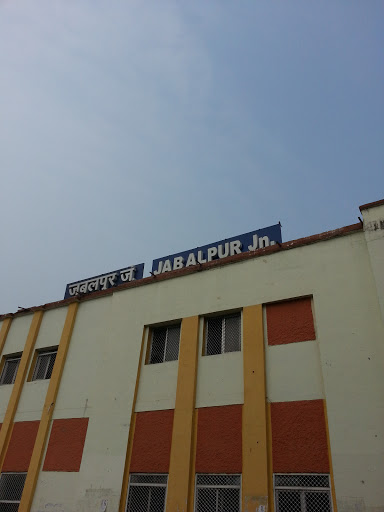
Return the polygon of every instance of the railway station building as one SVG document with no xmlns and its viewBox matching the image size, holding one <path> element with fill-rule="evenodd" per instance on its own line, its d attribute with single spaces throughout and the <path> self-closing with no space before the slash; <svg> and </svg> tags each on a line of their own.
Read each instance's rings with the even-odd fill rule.
<svg viewBox="0 0 384 512">
<path fill-rule="evenodd" d="M 221 251 L 200 252 L 189 266 L 183 255 L 155 263 L 158 270 L 148 277 L 135 277 L 132 267 L 120 272 L 118 283 L 111 274 L 73 285 L 66 299 L 0 316 L 0 512 L 348 512 L 384 512 L 384 200 L 361 206 L 359 223 L 289 242 L 263 237 L 263 244 L 240 250 L 241 244 L 221 245 Z"/>
</svg>

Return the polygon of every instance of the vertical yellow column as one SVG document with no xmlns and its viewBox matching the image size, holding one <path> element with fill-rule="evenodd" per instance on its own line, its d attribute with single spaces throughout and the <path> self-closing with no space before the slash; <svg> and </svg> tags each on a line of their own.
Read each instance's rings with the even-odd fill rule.
<svg viewBox="0 0 384 512">
<path fill-rule="evenodd" d="M 193 444 L 194 431 L 193 427 L 194 419 L 196 385 L 198 342 L 199 316 L 185 318 L 182 322 L 179 357 L 177 387 L 172 438 L 166 512 L 186 512 L 188 508 L 189 487 L 191 479 Z"/>
<path fill-rule="evenodd" d="M 135 411 L 142 364 L 143 355 L 145 342 L 145 338 L 147 337 L 148 328 L 144 328 L 143 333 L 140 353 L 136 378 L 135 388 L 134 393 L 132 405 L 129 431 L 126 457 L 123 476 L 121 493 L 119 507 L 119 512 L 124 512 L 125 510 L 127 500 L 129 479 L 129 472 L 131 460 L 133 444 L 136 422 L 136 415 Z"/>
<path fill-rule="evenodd" d="M 268 446 L 267 444 L 268 456 L 268 494 L 269 512 L 274 512 L 274 503 L 273 480 L 273 464 L 272 441 L 272 435 L 271 412 L 271 405 L 269 402 L 267 405 L 267 440 Z"/>
<path fill-rule="evenodd" d="M 9 331 L 12 320 L 11 318 L 6 318 L 2 323 L 1 329 L 0 332 L 0 356 L 2 354 L 7 336 Z"/>
<path fill-rule="evenodd" d="M 191 455 L 191 466 L 190 471 L 189 494 L 187 512 L 194 512 L 195 488 L 195 464 L 196 460 L 197 438 L 198 412 L 198 409 L 194 409 L 193 430 L 192 444 Z"/>
<path fill-rule="evenodd" d="M 244 371 L 244 395 L 242 437 L 243 472 L 242 477 L 242 512 L 260 512 L 260 506 L 264 506 L 264 512 L 268 511 L 268 469 L 267 436 L 266 401 L 265 384 L 265 365 L 262 304 L 244 308 L 243 313 L 243 349 Z"/>
<path fill-rule="evenodd" d="M 326 400 L 323 400 L 324 409 L 324 413 L 326 428 L 327 444 L 328 450 L 329 466 L 331 485 L 331 491 L 333 506 L 333 512 L 337 512 L 337 505 L 335 489 L 333 468 L 331 448 L 330 442 L 329 427 L 328 420 L 327 407 Z"/>
<path fill-rule="evenodd" d="M 3 465 L 6 452 L 12 431 L 14 418 L 16 413 L 19 401 L 28 370 L 35 343 L 40 327 L 43 315 L 43 311 L 37 311 L 33 315 L 27 338 L 22 355 L 15 380 L 0 433 L 0 472 Z"/>
<path fill-rule="evenodd" d="M 78 303 L 76 302 L 69 305 L 62 333 L 54 366 L 49 384 L 41 418 L 28 471 L 22 496 L 18 511 L 21 512 L 29 512 L 32 502 L 41 464 L 46 442 L 50 424 L 52 417 L 59 388 L 64 367 L 75 321 L 78 307 Z"/>
</svg>

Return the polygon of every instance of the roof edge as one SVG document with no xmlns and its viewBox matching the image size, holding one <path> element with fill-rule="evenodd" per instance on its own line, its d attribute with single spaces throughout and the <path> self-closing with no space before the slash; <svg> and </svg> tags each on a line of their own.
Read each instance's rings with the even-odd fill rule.
<svg viewBox="0 0 384 512">
<path fill-rule="evenodd" d="M 243 253 L 185 268 L 165 273 L 122 284 L 116 287 L 105 290 L 101 290 L 57 301 L 34 307 L 24 308 L 20 311 L 0 315 L 0 320 L 17 316 L 22 316 L 40 310 L 46 310 L 58 308 L 76 302 L 91 300 L 109 295 L 122 290 L 146 285 L 208 270 L 226 265 L 276 253 L 344 236 L 363 229 L 361 222 L 333 230 L 290 241 L 256 250 Z M 384 199 L 381 203 L 384 204 Z"/>
<path fill-rule="evenodd" d="M 384 199 L 380 199 L 380 200 L 362 205 L 359 208 L 360 212 L 362 212 L 364 210 L 379 206 L 384 205 Z"/>
</svg>

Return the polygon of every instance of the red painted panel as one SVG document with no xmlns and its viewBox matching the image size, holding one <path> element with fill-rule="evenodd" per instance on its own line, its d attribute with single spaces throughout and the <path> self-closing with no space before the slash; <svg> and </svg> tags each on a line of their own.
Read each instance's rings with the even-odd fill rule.
<svg viewBox="0 0 384 512">
<path fill-rule="evenodd" d="M 312 340 L 316 339 L 313 317 L 310 298 L 303 298 L 290 301 L 286 301 L 267 305 L 267 319 L 268 341 L 268 345 L 277 345 Z"/>
<path fill-rule="evenodd" d="M 271 403 L 272 442 L 273 464 L 273 472 L 299 472 L 329 473 L 329 467 L 328 448 L 323 400 L 312 400 L 309 401 Z"/>
<path fill-rule="evenodd" d="M 130 472 L 142 472 L 167 473 L 169 469 L 170 454 L 172 439 L 172 434 L 174 410 L 163 410 L 161 411 L 155 411 L 141 412 L 136 414 L 136 422 L 133 443 L 130 468 Z"/>
<path fill-rule="evenodd" d="M 197 437 L 196 460 L 196 473 L 242 473 L 242 405 L 232 405 L 219 407 L 199 408 L 198 413 Z"/>
<path fill-rule="evenodd" d="M 40 421 L 30 421 L 28 422 L 16 422 L 13 427 L 10 441 L 5 458 L 2 470 L 3 472 L 14 471 L 16 472 L 27 471 L 29 466 Z"/>
<path fill-rule="evenodd" d="M 43 468 L 43 471 L 72 472 L 78 472 L 80 468 L 84 446 L 87 430 L 89 418 L 74 418 L 70 419 L 62 419 L 54 420 L 52 427 Z"/>
</svg>

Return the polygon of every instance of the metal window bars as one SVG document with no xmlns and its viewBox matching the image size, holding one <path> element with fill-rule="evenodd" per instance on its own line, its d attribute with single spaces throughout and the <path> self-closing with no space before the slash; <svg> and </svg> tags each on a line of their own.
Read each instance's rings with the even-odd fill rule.
<svg viewBox="0 0 384 512">
<path fill-rule="evenodd" d="M 230 352 L 241 351 L 241 315 L 239 312 L 238 314 L 215 317 L 210 317 L 206 319 L 205 342 L 205 355 L 213 355 Z"/>
<path fill-rule="evenodd" d="M 127 501 L 126 512 L 164 512 L 165 508 L 167 485 L 168 475 L 164 474 L 131 474 L 129 484 Z"/>
<path fill-rule="evenodd" d="M 241 508 L 241 475 L 215 474 L 196 474 L 195 499 L 195 512 L 240 512 Z"/>
<path fill-rule="evenodd" d="M 39 380 L 50 379 L 51 377 L 57 353 L 57 350 L 58 349 L 40 353 L 37 358 L 35 368 L 33 373 L 32 380 Z"/>
<path fill-rule="evenodd" d="M 278 475 L 274 475 L 274 483 L 276 512 L 332 512 L 332 504 L 329 475 L 325 474 L 282 474 Z"/>
<path fill-rule="evenodd" d="M 149 364 L 162 363 L 168 361 L 173 361 L 178 360 L 180 336 L 180 324 L 172 325 L 173 326 L 153 328 L 151 338 L 151 347 L 149 360 Z"/>
<path fill-rule="evenodd" d="M 0 476 L 0 512 L 17 512 L 18 510 L 27 474 L 28 473 L 2 473 Z"/>
<path fill-rule="evenodd" d="M 15 381 L 17 373 L 21 358 L 21 355 L 17 356 L 13 356 L 5 358 L 4 366 L 0 378 L 0 385 L 7 384 L 13 384 Z"/>
</svg>

